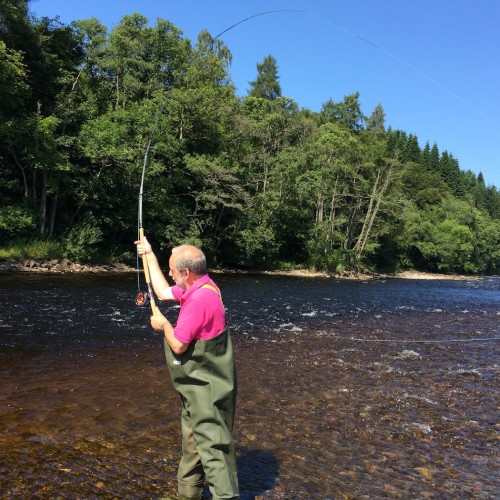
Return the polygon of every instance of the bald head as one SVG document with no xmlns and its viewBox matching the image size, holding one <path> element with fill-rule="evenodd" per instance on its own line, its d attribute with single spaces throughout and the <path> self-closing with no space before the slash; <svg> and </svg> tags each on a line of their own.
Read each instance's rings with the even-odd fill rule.
<svg viewBox="0 0 500 500">
<path fill-rule="evenodd" d="M 172 249 L 172 256 L 175 261 L 175 266 L 179 272 L 187 268 L 192 273 L 197 276 L 203 276 L 208 272 L 207 267 L 206 258 L 201 249 L 191 245 L 181 245 Z"/>
</svg>

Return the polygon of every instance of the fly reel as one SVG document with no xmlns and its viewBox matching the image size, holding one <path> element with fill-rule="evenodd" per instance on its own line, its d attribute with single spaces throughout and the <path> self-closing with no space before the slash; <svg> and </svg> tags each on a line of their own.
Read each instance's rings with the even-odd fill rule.
<svg viewBox="0 0 500 500">
<path fill-rule="evenodd" d="M 150 295 L 146 292 L 140 292 L 136 295 L 135 300 L 135 302 L 137 306 L 142 307 L 148 307 L 150 303 Z"/>
</svg>

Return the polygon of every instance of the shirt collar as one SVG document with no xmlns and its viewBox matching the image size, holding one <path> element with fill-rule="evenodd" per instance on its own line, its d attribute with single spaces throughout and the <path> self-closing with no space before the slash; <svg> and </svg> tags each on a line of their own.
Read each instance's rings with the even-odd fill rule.
<svg viewBox="0 0 500 500">
<path fill-rule="evenodd" d="M 193 283 L 193 285 L 187 290 L 183 293 L 180 299 L 180 305 L 181 305 L 187 301 L 188 299 L 194 292 L 205 284 L 210 282 L 209 274 L 205 274 Z"/>
</svg>

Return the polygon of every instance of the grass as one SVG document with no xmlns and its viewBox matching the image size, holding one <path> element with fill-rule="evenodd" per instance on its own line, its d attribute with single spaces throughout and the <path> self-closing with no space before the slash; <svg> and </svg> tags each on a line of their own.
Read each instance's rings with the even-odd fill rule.
<svg viewBox="0 0 500 500">
<path fill-rule="evenodd" d="M 0 246 L 0 260 L 13 261 L 28 259 L 45 260 L 61 260 L 67 258 L 73 262 L 88 262 L 88 259 L 79 259 L 69 254 L 63 242 L 55 240 L 47 240 L 39 239 L 37 240 L 19 240 L 12 242 L 8 245 Z M 123 249 L 115 249 L 117 250 L 105 253 L 94 253 L 92 263 L 107 264 L 125 264 L 135 266 L 136 259 L 136 255 L 130 251 L 123 251 Z"/>
<path fill-rule="evenodd" d="M 61 244 L 54 240 L 35 240 L 31 241 L 17 241 L 5 246 L 0 247 L 0 259 L 9 261 L 23 259 L 61 259 L 63 256 L 63 248 Z"/>
</svg>

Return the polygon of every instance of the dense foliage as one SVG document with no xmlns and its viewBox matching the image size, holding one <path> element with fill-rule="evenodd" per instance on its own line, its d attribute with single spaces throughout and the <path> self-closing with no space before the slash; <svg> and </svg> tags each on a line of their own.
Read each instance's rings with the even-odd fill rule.
<svg viewBox="0 0 500 500">
<path fill-rule="evenodd" d="M 4 0 L 0 7 L 0 229 L 0 244 L 45 239 L 58 242 L 62 256 L 81 261 L 108 258 L 131 261 L 134 257 L 139 186 L 146 147 L 159 109 L 164 103 L 148 157 L 143 201 L 145 234 L 162 250 L 186 241 L 202 245 L 215 265 L 265 268 L 295 266 L 334 270 L 362 268 L 393 270 L 408 268 L 445 272 L 496 273 L 500 270 L 500 194 L 495 186 L 487 186 L 481 174 L 461 171 L 458 160 L 435 144 L 420 146 L 416 135 L 386 127 L 384 110 L 380 104 L 366 117 L 356 92 L 340 101 L 327 100 L 319 113 L 302 108 L 292 99 L 282 96 L 276 59 L 269 55 L 257 68 L 257 74 L 246 97 L 237 97 L 230 75 L 231 54 L 229 48 L 203 31 L 194 46 L 173 23 L 159 18 L 153 26 L 140 14 L 127 15 L 110 32 L 95 18 L 63 25 L 56 20 L 30 18 L 27 1 Z"/>
</svg>

